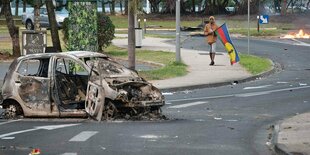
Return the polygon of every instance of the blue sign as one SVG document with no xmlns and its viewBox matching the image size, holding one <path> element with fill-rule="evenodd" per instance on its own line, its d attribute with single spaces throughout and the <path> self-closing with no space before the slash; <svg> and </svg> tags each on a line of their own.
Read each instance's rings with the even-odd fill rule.
<svg viewBox="0 0 310 155">
<path fill-rule="evenodd" d="M 269 22 L 269 16 L 267 15 L 260 15 L 259 18 L 259 23 L 262 24 L 268 24 Z"/>
</svg>

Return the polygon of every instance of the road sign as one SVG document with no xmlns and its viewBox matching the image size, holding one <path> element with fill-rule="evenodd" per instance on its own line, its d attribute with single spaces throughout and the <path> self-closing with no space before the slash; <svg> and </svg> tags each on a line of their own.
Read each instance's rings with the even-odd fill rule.
<svg viewBox="0 0 310 155">
<path fill-rule="evenodd" d="M 260 15 L 259 18 L 259 23 L 262 24 L 268 24 L 269 22 L 269 16 L 267 15 Z"/>
</svg>

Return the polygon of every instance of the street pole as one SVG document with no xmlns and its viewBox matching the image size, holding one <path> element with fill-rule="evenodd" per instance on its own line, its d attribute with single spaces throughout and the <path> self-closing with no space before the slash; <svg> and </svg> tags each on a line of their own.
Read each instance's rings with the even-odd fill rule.
<svg viewBox="0 0 310 155">
<path fill-rule="evenodd" d="M 177 0 L 176 3 L 176 61 L 179 62 L 181 61 L 180 50 L 180 0 Z"/>
<path fill-rule="evenodd" d="M 250 52 L 250 0 L 248 0 L 248 55 Z"/>
</svg>

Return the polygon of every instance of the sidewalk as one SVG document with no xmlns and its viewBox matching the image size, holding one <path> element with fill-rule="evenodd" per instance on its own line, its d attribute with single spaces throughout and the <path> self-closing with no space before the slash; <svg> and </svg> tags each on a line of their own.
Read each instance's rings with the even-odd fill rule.
<svg viewBox="0 0 310 155">
<path fill-rule="evenodd" d="M 188 65 L 188 73 L 186 76 L 173 78 L 164 80 L 149 81 L 155 86 L 161 89 L 183 89 L 196 87 L 216 85 L 218 84 L 229 83 L 251 77 L 252 75 L 249 73 L 242 67 L 238 64 L 230 65 L 229 56 L 225 53 L 219 53 L 224 51 L 218 52 L 215 58 L 215 66 L 209 66 L 210 60 L 208 51 L 202 51 L 185 49 L 181 48 L 181 58 L 184 63 Z M 154 38 L 146 38 L 142 40 L 142 49 L 153 50 L 158 51 L 160 50 L 174 52 L 175 50 L 175 46 L 166 42 L 172 39 Z M 127 38 L 123 39 L 115 39 L 112 41 L 114 45 L 125 48 L 127 48 Z M 121 35 L 121 37 L 126 37 L 126 35 Z M 208 49 L 207 45 L 205 49 Z M 219 42 L 219 46 L 221 46 Z"/>
<path fill-rule="evenodd" d="M 280 123 L 280 124 L 275 127 L 275 150 L 278 154 L 293 155 L 310 155 L 310 119 L 309 121 L 310 116 L 310 112 L 307 113 L 301 114 L 300 114 L 290 118 L 286 119 Z"/>
</svg>

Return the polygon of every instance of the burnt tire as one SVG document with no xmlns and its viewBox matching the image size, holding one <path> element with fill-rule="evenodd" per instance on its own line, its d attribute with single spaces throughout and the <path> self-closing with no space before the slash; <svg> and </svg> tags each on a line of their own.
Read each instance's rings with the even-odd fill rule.
<svg viewBox="0 0 310 155">
<path fill-rule="evenodd" d="M 17 119 L 23 116 L 23 111 L 19 104 L 15 103 L 11 103 L 13 104 L 7 104 L 9 105 L 5 106 L 5 108 L 3 116 L 6 119 Z"/>
</svg>

